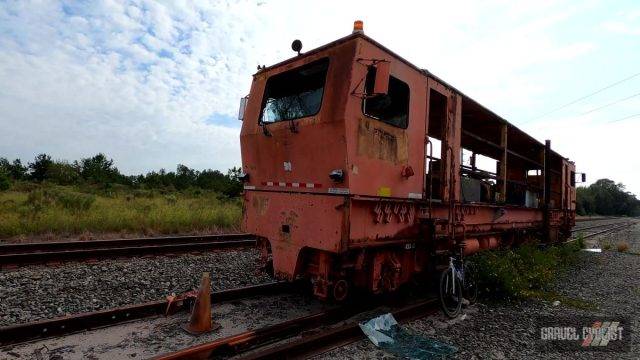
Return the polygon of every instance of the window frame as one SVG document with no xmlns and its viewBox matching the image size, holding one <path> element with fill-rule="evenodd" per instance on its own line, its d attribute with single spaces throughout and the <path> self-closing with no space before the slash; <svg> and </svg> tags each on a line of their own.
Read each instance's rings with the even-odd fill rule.
<svg viewBox="0 0 640 360">
<path fill-rule="evenodd" d="M 366 113 L 365 108 L 367 99 L 373 96 L 367 95 L 366 82 L 367 73 L 365 77 L 364 84 L 364 96 L 362 100 L 361 109 L 363 115 L 369 118 L 374 119 L 390 126 L 404 130 L 408 129 L 409 124 L 410 120 L 410 114 L 411 92 L 411 87 L 408 83 L 397 77 L 391 74 L 389 76 L 389 81 L 390 83 L 392 78 L 398 81 L 406 86 L 408 91 L 407 104 L 407 112 L 406 123 L 404 127 L 392 124 L 380 118 Z M 370 71 L 367 68 L 367 72 Z"/>
<path fill-rule="evenodd" d="M 288 122 L 315 116 L 322 111 L 326 86 L 331 65 L 331 61 L 330 57 L 323 57 L 305 64 L 271 75 L 266 79 L 262 97 L 261 108 L 258 118 L 258 126 L 266 126 L 279 123 Z M 269 81 L 274 78 L 288 73 L 311 65 L 320 63 L 326 61 L 326 72 L 324 78 L 324 82 L 320 99 L 320 105 L 315 113 L 290 119 L 269 122 L 265 122 L 262 120 L 266 106 L 267 100 L 267 92 Z"/>
</svg>

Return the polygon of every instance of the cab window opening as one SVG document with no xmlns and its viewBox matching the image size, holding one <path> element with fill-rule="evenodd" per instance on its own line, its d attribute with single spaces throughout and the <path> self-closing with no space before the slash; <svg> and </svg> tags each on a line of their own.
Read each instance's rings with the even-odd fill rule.
<svg viewBox="0 0 640 360">
<path fill-rule="evenodd" d="M 408 118 L 410 91 L 409 85 L 393 76 L 389 77 L 388 93 L 386 94 L 373 94 L 375 84 L 376 68 L 372 66 L 368 68 L 365 83 L 365 93 L 374 95 L 366 96 L 363 100 L 362 108 L 364 115 L 368 116 L 393 126 L 406 129 L 408 125 Z"/>
<path fill-rule="evenodd" d="M 270 77 L 266 83 L 261 114 L 259 124 L 268 124 L 283 121 L 288 121 L 316 115 L 320 110 L 322 102 L 329 62 L 328 57 L 311 63 Z"/>
</svg>

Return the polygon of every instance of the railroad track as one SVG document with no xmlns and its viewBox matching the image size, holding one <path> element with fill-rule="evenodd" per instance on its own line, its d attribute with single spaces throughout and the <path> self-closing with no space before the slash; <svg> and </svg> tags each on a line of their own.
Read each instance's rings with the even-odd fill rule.
<svg viewBox="0 0 640 360">
<path fill-rule="evenodd" d="M 27 243 L 17 244 L 6 244 L 0 245 L 0 267 L 8 267 L 39 263 L 63 262 L 64 261 L 151 255 L 197 251 L 246 247 L 255 245 L 255 238 L 248 234 L 227 234 L 222 235 L 185 236 L 126 239 L 80 241 Z"/>
<path fill-rule="evenodd" d="M 598 217 L 582 218 L 578 218 L 574 221 L 579 222 L 587 222 L 605 220 L 612 219 L 616 219 L 616 217 L 608 216 L 600 216 Z"/>
<path fill-rule="evenodd" d="M 209 342 L 189 347 L 172 353 L 156 356 L 151 359 L 157 360 L 202 359 L 241 354 L 240 359 L 272 359 L 301 358 L 319 354 L 364 338 L 357 321 L 352 320 L 336 326 L 336 324 L 362 312 L 373 309 L 380 304 L 372 304 L 364 306 L 356 305 L 338 307 L 261 328 L 251 330 Z M 429 298 L 396 308 L 391 312 L 399 322 L 404 322 L 432 314 L 439 311 L 438 300 L 434 298 Z M 317 334 L 309 336 L 298 336 L 306 331 L 319 329 L 323 328 Z M 272 347 L 267 346 L 280 341 L 293 338 L 298 337 L 292 341 L 285 341 Z"/>
<path fill-rule="evenodd" d="M 56 318 L 21 324 L 0 327 L 0 346 L 22 343 L 27 341 L 67 335 L 88 330 L 110 326 L 129 321 L 165 314 L 168 304 L 165 300 L 125 306 L 112 309 L 77 314 Z M 255 296 L 266 296 L 296 290 L 296 284 L 282 282 L 275 282 L 266 284 L 237 288 L 215 292 L 211 294 L 212 305 L 227 301 L 234 301 Z M 184 301 L 176 304 L 175 311 L 189 310 L 190 302 Z"/>
<path fill-rule="evenodd" d="M 578 228 L 571 231 L 574 236 L 570 241 L 578 240 L 577 239 L 579 235 L 583 239 L 590 238 L 595 236 L 613 232 L 623 229 L 636 224 L 636 221 L 620 221 L 618 222 L 595 225 L 591 226 Z M 593 230 L 586 234 L 582 232 L 586 230 Z"/>
<path fill-rule="evenodd" d="M 267 326 L 246 331 L 205 343 L 182 349 L 173 353 L 158 355 L 153 359 L 182 359 L 207 358 L 223 355 L 243 355 L 250 359 L 285 358 L 307 356 L 320 353 L 362 339 L 363 335 L 356 321 L 347 320 L 355 315 L 375 309 L 382 305 L 388 305 L 382 297 L 363 305 L 359 302 L 330 307 L 325 310 Z M 167 306 L 166 300 L 146 303 L 28 323 L 8 326 L 0 328 L 0 346 L 15 345 L 29 341 L 64 336 L 88 330 L 107 327 L 134 320 L 138 320 L 164 314 Z M 212 303 L 234 301 L 255 296 L 264 296 L 296 291 L 300 288 L 295 283 L 276 282 L 216 292 L 211 294 Z M 398 321 L 407 321 L 437 312 L 439 308 L 437 298 L 426 298 L 396 306 L 392 312 Z M 184 302 L 179 304 L 178 312 L 188 310 L 191 304 Z M 300 336 L 318 328 L 324 329 L 309 336 Z M 274 346 L 278 341 L 291 340 Z"/>
</svg>

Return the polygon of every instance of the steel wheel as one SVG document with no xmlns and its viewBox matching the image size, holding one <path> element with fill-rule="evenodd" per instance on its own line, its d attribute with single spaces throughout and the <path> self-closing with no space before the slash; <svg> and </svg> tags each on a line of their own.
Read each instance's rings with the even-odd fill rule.
<svg viewBox="0 0 640 360">
<path fill-rule="evenodd" d="M 333 295 L 334 299 L 338 302 L 342 302 L 343 301 L 348 297 L 349 293 L 349 285 L 347 281 L 343 279 L 337 281 L 333 287 Z"/>
</svg>

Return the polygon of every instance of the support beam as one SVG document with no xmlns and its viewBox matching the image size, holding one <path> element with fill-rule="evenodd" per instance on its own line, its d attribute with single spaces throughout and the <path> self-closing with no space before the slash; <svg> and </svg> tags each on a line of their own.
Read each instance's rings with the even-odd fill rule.
<svg viewBox="0 0 640 360">
<path fill-rule="evenodd" d="M 550 166 L 551 144 L 550 140 L 545 140 L 545 146 L 543 154 L 543 165 L 544 163 L 543 172 L 544 176 L 543 199 L 543 213 L 544 233 L 548 243 L 551 239 L 549 212 L 551 191 L 551 177 Z"/>
<path fill-rule="evenodd" d="M 463 129 L 462 132 L 463 135 L 470 137 L 480 142 L 493 147 L 499 150 L 503 150 L 507 147 L 495 143 L 485 139 L 475 134 Z M 537 161 L 533 159 L 529 158 L 514 151 L 507 149 L 507 153 L 518 158 L 538 167 L 542 169 L 543 165 L 542 162 Z M 504 127 L 508 126 L 505 123 L 503 126 Z"/>
<path fill-rule="evenodd" d="M 500 174 L 504 179 L 501 184 L 501 201 L 505 203 L 507 198 L 506 196 L 508 175 L 507 170 L 507 160 L 508 152 L 507 147 L 508 149 L 507 139 L 508 129 L 506 124 L 503 124 L 501 128 L 501 142 L 500 146 L 503 148 L 502 157 L 500 163 Z"/>
</svg>

